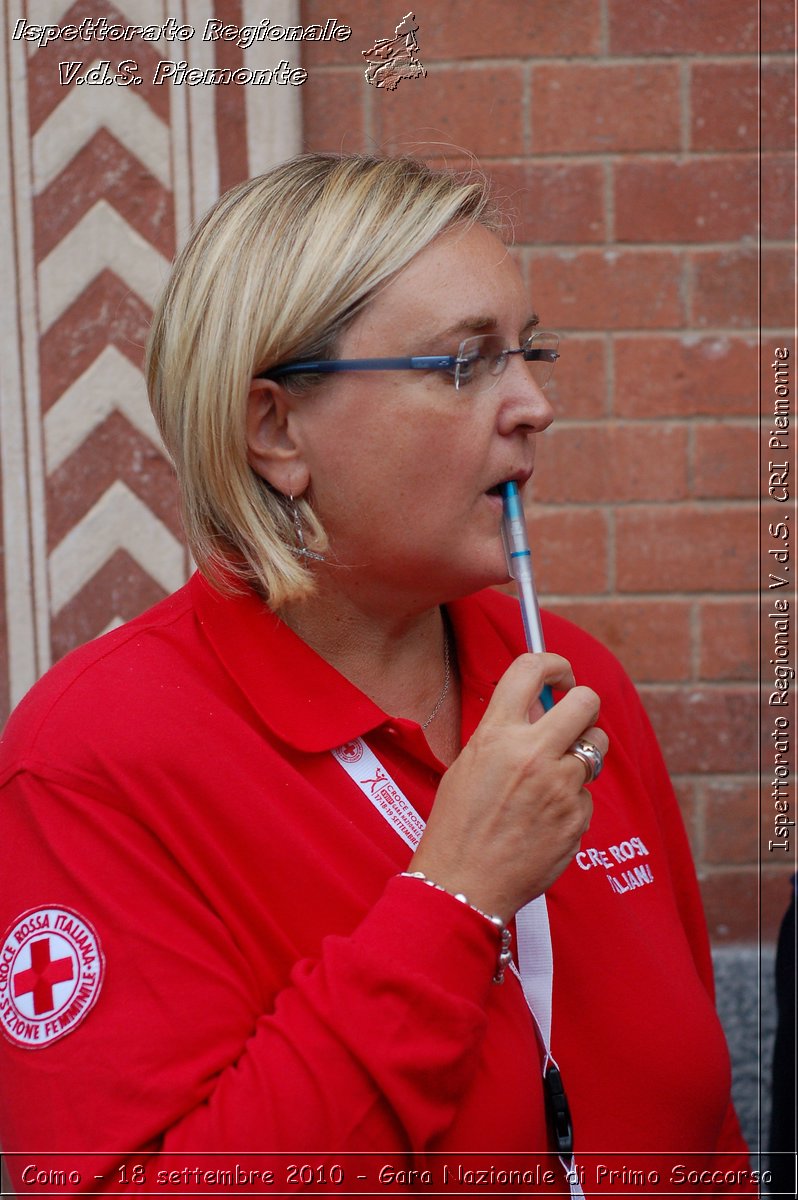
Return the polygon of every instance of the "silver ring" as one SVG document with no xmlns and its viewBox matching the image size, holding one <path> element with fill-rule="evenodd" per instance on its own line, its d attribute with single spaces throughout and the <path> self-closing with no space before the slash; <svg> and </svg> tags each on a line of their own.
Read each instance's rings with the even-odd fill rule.
<svg viewBox="0 0 798 1200">
<path fill-rule="evenodd" d="M 585 768 L 586 774 L 585 785 L 592 783 L 599 775 L 603 767 L 604 758 L 599 749 L 592 743 L 583 738 L 578 738 L 567 752 L 580 760 Z"/>
</svg>

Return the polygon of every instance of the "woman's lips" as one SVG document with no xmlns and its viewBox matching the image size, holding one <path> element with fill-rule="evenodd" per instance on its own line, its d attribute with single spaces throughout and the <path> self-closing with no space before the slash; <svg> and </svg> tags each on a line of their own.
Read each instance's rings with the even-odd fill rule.
<svg viewBox="0 0 798 1200">
<path fill-rule="evenodd" d="M 511 474 L 507 476 L 499 482 L 485 491 L 487 495 L 501 498 L 502 494 L 501 488 L 507 483 L 514 482 L 518 485 L 519 490 L 523 489 L 533 473 L 531 469 Z"/>
</svg>

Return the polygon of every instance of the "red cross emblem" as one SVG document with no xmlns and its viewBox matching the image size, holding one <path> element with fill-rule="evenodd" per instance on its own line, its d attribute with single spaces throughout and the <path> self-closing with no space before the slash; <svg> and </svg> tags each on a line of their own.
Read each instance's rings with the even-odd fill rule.
<svg viewBox="0 0 798 1200">
<path fill-rule="evenodd" d="M 48 936 L 31 943 L 31 967 L 18 973 L 14 978 L 14 995 L 18 997 L 29 993 L 33 994 L 34 1012 L 37 1016 L 50 1011 L 54 1008 L 53 987 L 56 983 L 68 981 L 74 977 L 74 965 L 70 956 L 53 960 L 50 957 L 50 940 Z"/>
<path fill-rule="evenodd" d="M 360 760 L 363 756 L 364 750 L 363 745 L 360 739 L 355 739 L 333 750 L 333 753 L 341 762 L 354 763 Z"/>
<path fill-rule="evenodd" d="M 11 925 L 0 943 L 0 1033 L 17 1046 L 33 1049 L 46 1047 L 78 1027 L 92 1010 L 100 993 L 105 969 L 105 961 L 96 931 L 86 919 L 73 910 L 61 905 L 51 905 L 25 911 Z"/>
</svg>

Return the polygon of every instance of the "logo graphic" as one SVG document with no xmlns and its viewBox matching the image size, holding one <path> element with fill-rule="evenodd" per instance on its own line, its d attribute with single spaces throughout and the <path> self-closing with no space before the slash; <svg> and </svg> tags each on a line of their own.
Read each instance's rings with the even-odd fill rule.
<svg viewBox="0 0 798 1200">
<path fill-rule="evenodd" d="M 393 781 L 382 768 L 378 766 L 375 777 L 361 780 L 361 787 L 369 787 L 373 798 L 380 800 L 386 805 L 406 803 L 406 799 L 396 786 Z"/>
<path fill-rule="evenodd" d="M 378 38 L 370 49 L 362 52 L 369 64 L 365 71 L 366 82 L 374 86 L 394 90 L 402 79 L 412 79 L 426 76 L 427 72 L 416 56 L 419 48 L 415 35 L 419 27 L 413 12 L 408 12 L 396 28 L 394 39 Z"/>
<path fill-rule="evenodd" d="M 48 1045 L 69 1033 L 83 1020 L 95 1003 L 100 991 L 105 965 L 97 934 L 89 923 L 65 906 L 29 910 L 18 918 L 5 935 L 0 953 L 0 1025 L 6 1037 L 16 1045 L 32 1048 Z"/>
<path fill-rule="evenodd" d="M 362 742 L 356 740 L 345 744 L 332 751 L 333 755 L 342 762 L 354 763 L 358 761 L 363 757 L 364 749 Z"/>
</svg>

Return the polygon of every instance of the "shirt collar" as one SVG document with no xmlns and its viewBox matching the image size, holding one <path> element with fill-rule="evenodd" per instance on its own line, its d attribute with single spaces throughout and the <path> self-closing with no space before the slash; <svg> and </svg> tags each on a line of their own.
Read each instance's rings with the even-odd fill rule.
<svg viewBox="0 0 798 1200">
<path fill-rule="evenodd" d="M 202 630 L 219 659 L 267 726 L 284 742 L 303 751 L 316 752 L 332 748 L 363 734 L 387 719 L 383 711 L 299 638 L 252 590 L 232 595 L 222 594 L 198 573 L 191 580 L 193 602 Z"/>
<path fill-rule="evenodd" d="M 295 634 L 252 590 L 231 595 L 222 594 L 197 572 L 189 583 L 199 624 L 218 658 L 270 730 L 282 741 L 300 751 L 323 752 L 369 732 L 391 719 L 385 712 Z M 500 635 L 479 595 L 453 601 L 447 608 L 453 630 L 463 695 L 464 735 L 478 720 L 498 680 L 515 655 Z M 470 718 L 468 697 L 473 696 L 477 706 Z"/>
</svg>

